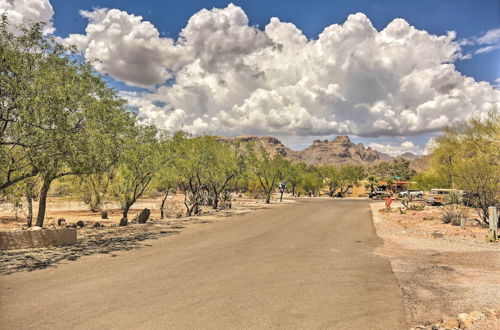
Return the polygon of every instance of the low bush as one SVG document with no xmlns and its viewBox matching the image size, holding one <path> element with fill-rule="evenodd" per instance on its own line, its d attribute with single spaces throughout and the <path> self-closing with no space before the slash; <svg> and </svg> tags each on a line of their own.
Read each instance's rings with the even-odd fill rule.
<svg viewBox="0 0 500 330">
<path fill-rule="evenodd" d="M 449 205 L 444 208 L 444 212 L 441 216 L 442 222 L 447 224 L 450 223 L 453 225 L 459 226 L 462 218 L 466 218 L 467 216 L 464 207 L 457 205 Z"/>
<path fill-rule="evenodd" d="M 409 210 L 416 211 L 420 211 L 424 210 L 425 206 L 424 204 L 411 204 L 406 208 Z"/>
</svg>

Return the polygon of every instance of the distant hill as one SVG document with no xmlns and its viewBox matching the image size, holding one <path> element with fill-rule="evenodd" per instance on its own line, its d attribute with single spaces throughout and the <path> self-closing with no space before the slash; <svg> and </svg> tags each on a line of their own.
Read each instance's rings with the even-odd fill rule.
<svg viewBox="0 0 500 330">
<path fill-rule="evenodd" d="M 410 152 L 406 152 L 402 154 L 398 157 L 403 158 L 409 160 L 413 160 L 419 157 L 419 156 L 416 155 Z"/>
<path fill-rule="evenodd" d="M 373 165 L 379 162 L 392 160 L 394 157 L 365 146 L 360 143 L 358 144 L 352 143 L 348 136 L 336 136 L 332 141 L 324 140 L 315 140 L 311 146 L 299 151 L 294 151 L 287 147 L 277 138 L 270 136 L 262 136 L 244 135 L 232 138 L 224 137 L 218 137 L 219 140 L 229 143 L 237 143 L 246 144 L 251 142 L 255 144 L 255 148 L 263 147 L 272 155 L 278 153 L 294 161 L 302 161 L 309 164 L 316 165 L 333 165 L 345 163 L 350 163 L 362 165 Z M 425 168 L 425 160 L 422 160 L 423 156 L 419 156 L 408 152 L 399 156 L 411 161 L 412 167 L 418 170 Z"/>
</svg>

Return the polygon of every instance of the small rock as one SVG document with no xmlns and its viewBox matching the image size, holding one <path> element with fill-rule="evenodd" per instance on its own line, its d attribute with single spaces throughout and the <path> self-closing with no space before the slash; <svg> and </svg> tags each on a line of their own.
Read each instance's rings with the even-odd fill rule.
<svg viewBox="0 0 500 330">
<path fill-rule="evenodd" d="M 480 320 L 486 316 L 482 313 L 478 311 L 474 311 L 469 314 L 472 318 L 474 321 L 475 322 L 479 320 Z"/>
<path fill-rule="evenodd" d="M 86 225 L 85 224 L 84 222 L 80 220 L 81 221 L 77 221 L 76 225 L 78 226 L 76 227 L 82 228 Z"/>
<path fill-rule="evenodd" d="M 429 221 L 430 220 L 434 220 L 434 218 L 432 217 L 423 217 L 423 220 Z"/>
<path fill-rule="evenodd" d="M 473 317 L 466 313 L 462 313 L 458 315 L 458 319 L 460 323 L 460 328 L 463 329 L 469 328 L 473 325 L 474 321 Z"/>
<path fill-rule="evenodd" d="M 458 328 L 460 325 L 460 323 L 458 319 L 454 318 L 447 318 L 443 320 L 443 324 L 442 324 L 445 329 L 449 329 Z"/>
<path fill-rule="evenodd" d="M 137 218 L 138 223 L 142 224 L 146 223 L 150 216 L 151 212 L 149 209 L 145 208 L 140 213 Z"/>
<path fill-rule="evenodd" d="M 435 238 L 442 238 L 444 236 L 443 233 L 442 233 L 438 231 L 434 231 L 432 234 L 432 237 Z"/>
<path fill-rule="evenodd" d="M 95 222 L 93 226 L 95 228 L 101 227 L 101 224 L 99 222 Z"/>
<path fill-rule="evenodd" d="M 496 312 L 495 310 L 488 310 L 486 313 L 486 317 L 489 319 L 495 319 L 497 317 Z"/>
<path fill-rule="evenodd" d="M 61 218 L 57 220 L 58 227 L 59 226 L 64 226 L 66 224 L 66 220 L 63 218 Z"/>
<path fill-rule="evenodd" d="M 35 226 L 31 227 L 27 230 L 36 231 L 42 230 L 42 228 L 38 226 Z"/>
<path fill-rule="evenodd" d="M 77 224 L 73 223 L 66 226 L 69 228 L 77 228 Z"/>
</svg>

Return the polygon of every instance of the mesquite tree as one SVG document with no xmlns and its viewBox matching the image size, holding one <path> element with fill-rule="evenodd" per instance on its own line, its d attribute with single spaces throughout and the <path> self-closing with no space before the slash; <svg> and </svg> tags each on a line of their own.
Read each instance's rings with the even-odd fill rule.
<svg viewBox="0 0 500 330">
<path fill-rule="evenodd" d="M 431 154 L 431 170 L 438 171 L 443 174 L 444 182 L 451 181 L 451 185 L 459 189 L 467 191 L 474 205 L 478 210 L 483 223 L 489 223 L 488 206 L 500 206 L 500 118 L 495 108 L 485 118 L 473 118 L 466 122 L 462 122 L 453 128 L 448 128 L 442 136 L 436 138 L 436 146 Z"/>
<path fill-rule="evenodd" d="M 116 162 L 125 133 L 133 124 L 132 114 L 125 109 L 125 102 L 117 97 L 116 92 L 107 86 L 103 78 L 94 71 L 91 64 L 80 60 L 74 49 L 63 46 L 51 39 L 43 36 L 43 25 L 37 24 L 23 29 L 21 36 L 9 34 L 4 17 L 0 28 L 1 94 L 2 100 L 0 107 L 0 142 L 2 162 L 7 159 L 6 165 L 0 168 L 0 189 L 8 187 L 34 175 L 38 175 L 41 181 L 37 219 L 36 226 L 43 226 L 48 192 L 53 181 L 64 176 L 86 174 L 103 171 Z"/>
<path fill-rule="evenodd" d="M 257 153 L 250 145 L 248 149 L 249 155 L 249 169 L 258 180 L 266 196 L 265 201 L 268 205 L 271 199 L 271 195 L 274 190 L 283 176 L 286 163 L 286 161 L 281 154 L 277 153 L 272 157 L 263 147 Z"/>
<path fill-rule="evenodd" d="M 133 136 L 125 143 L 123 152 L 113 181 L 112 188 L 116 196 L 118 196 L 122 210 L 122 220 L 119 225 L 128 225 L 128 213 L 130 209 L 144 193 L 149 186 L 153 178 L 162 167 L 167 165 L 171 157 L 169 150 L 169 145 L 170 141 L 162 134 L 158 134 L 158 130 L 153 126 L 137 126 L 132 130 Z"/>
<path fill-rule="evenodd" d="M 204 165 L 201 177 L 207 189 L 211 199 L 213 208 L 217 209 L 221 199 L 227 199 L 227 196 L 224 196 L 230 186 L 235 180 L 237 175 L 243 171 L 244 167 L 244 157 L 239 146 L 232 145 L 217 141 L 216 137 L 210 136 L 205 136 L 198 139 L 198 143 L 202 145 L 200 157 Z"/>
<path fill-rule="evenodd" d="M 200 139 L 192 138 L 188 138 L 184 133 L 180 132 L 174 135 L 175 148 L 174 165 L 179 175 L 179 187 L 184 195 L 184 204 L 186 208 L 186 215 L 189 216 L 200 213 L 204 199 L 203 192 L 206 187 L 203 180 L 204 169 L 206 165 L 202 156 L 204 146 L 200 143 Z"/>
</svg>

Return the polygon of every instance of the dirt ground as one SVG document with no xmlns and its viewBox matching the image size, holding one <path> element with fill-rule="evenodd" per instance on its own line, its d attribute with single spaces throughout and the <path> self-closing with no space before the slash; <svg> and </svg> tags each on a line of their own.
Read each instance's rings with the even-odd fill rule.
<svg viewBox="0 0 500 330">
<path fill-rule="evenodd" d="M 402 290 L 409 323 L 415 326 L 428 329 L 445 329 L 443 321 L 453 324 L 459 324 L 458 316 L 462 313 L 480 312 L 471 315 L 479 315 L 468 329 L 500 329 L 500 244 L 489 242 L 487 238 L 488 228 L 471 219 L 477 216 L 471 209 L 465 229 L 449 224 L 444 224 L 440 218 L 444 208 L 427 206 L 421 211 L 415 211 L 403 214 L 396 210 L 400 206 L 398 202 L 392 203 L 393 210 L 389 213 L 379 212 L 385 207 L 383 202 L 371 203 L 374 223 L 378 235 L 384 239 L 384 246 L 376 252 L 389 259 Z"/>
<path fill-rule="evenodd" d="M 45 227 L 57 226 L 57 219 L 64 218 L 67 225 L 75 223 L 80 220 L 85 221 L 85 227 L 77 229 L 77 244 L 70 246 L 33 249 L 0 251 L 0 273 L 9 274 L 21 271 L 31 271 L 51 267 L 67 260 L 76 260 L 83 256 L 87 256 L 95 254 L 107 254 L 113 256 L 119 251 L 127 251 L 146 246 L 143 241 L 180 233 L 184 228 L 195 225 L 223 221 L 228 217 L 242 215 L 255 210 L 267 208 L 275 208 L 287 203 L 294 203 L 294 200 L 284 200 L 281 204 L 275 199 L 272 204 L 266 204 L 261 200 L 242 198 L 235 198 L 230 209 L 214 210 L 208 206 L 202 207 L 202 215 L 186 217 L 181 194 L 168 199 L 166 207 L 166 218 L 161 221 L 159 210 L 161 199 L 146 198 L 139 200 L 129 212 L 130 221 L 144 208 L 151 208 L 151 216 L 146 224 L 136 224 L 132 223 L 125 227 L 118 227 L 121 216 L 121 211 L 115 203 L 106 203 L 109 219 L 102 219 L 100 214 L 88 210 L 88 206 L 81 202 L 56 197 L 49 200 Z M 4 204 L 0 206 L 0 230 L 18 230 L 26 226 L 25 221 L 25 214 L 22 210 L 18 210 L 17 218 L 12 205 Z M 99 223 L 100 227 L 94 227 L 95 223 Z"/>
<path fill-rule="evenodd" d="M 122 213 L 118 203 L 110 201 L 104 203 L 103 209 L 107 211 L 109 219 L 101 219 L 100 213 L 90 211 L 88 206 L 81 201 L 65 197 L 51 197 L 48 200 L 44 227 L 57 226 L 58 219 L 65 219 L 66 224 L 71 224 L 81 220 L 85 222 L 86 226 L 93 226 L 95 222 L 99 222 L 102 226 L 108 226 L 117 225 L 122 217 Z M 8 230 L 25 227 L 26 225 L 26 208 L 15 209 L 11 203 L 0 204 L 0 230 Z M 215 216 L 221 213 L 224 217 L 228 214 L 236 214 L 253 209 L 262 207 L 263 203 L 262 200 L 240 197 L 236 197 L 232 203 L 232 208 L 227 210 L 214 210 L 209 206 L 202 207 L 202 216 Z M 128 216 L 129 222 L 135 218 L 145 207 L 151 210 L 150 220 L 155 221 L 160 219 L 160 210 L 161 198 L 142 198 L 133 205 L 129 212 Z M 184 196 L 180 194 L 168 197 L 165 207 L 165 220 L 173 221 L 184 217 L 186 209 L 183 203 Z M 36 211 L 38 207 L 38 203 L 34 202 L 34 209 L 35 213 L 34 217 L 36 220 Z M 273 202 L 277 202 L 277 195 L 273 197 Z M 288 200 L 282 202 L 293 202 Z"/>
</svg>

